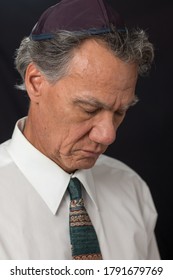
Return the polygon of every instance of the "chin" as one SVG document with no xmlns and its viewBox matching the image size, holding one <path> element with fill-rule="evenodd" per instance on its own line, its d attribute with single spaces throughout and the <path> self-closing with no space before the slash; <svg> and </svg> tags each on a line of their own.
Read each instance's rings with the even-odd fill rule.
<svg viewBox="0 0 173 280">
<path fill-rule="evenodd" d="M 77 170 L 85 169 L 89 169 L 93 167 L 95 164 L 98 158 L 94 157 L 85 157 L 87 158 L 83 158 L 71 161 L 67 160 L 66 160 L 62 162 L 56 161 L 56 162 L 62 169 L 68 173 L 71 173 L 76 171 Z"/>
<path fill-rule="evenodd" d="M 76 166 L 75 170 L 79 169 L 77 170 L 84 169 L 88 169 L 92 168 L 95 164 L 97 160 L 96 158 L 95 160 L 93 159 L 90 160 L 88 159 L 84 160 L 80 160 L 82 161 L 77 164 L 76 165 Z"/>
</svg>

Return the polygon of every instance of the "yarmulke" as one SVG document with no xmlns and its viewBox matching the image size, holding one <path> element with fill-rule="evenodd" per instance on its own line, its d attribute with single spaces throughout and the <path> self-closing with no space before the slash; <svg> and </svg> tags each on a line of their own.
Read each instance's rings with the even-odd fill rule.
<svg viewBox="0 0 173 280">
<path fill-rule="evenodd" d="M 113 26 L 116 30 L 120 30 L 125 31 L 125 27 L 124 22 L 120 16 L 110 4 L 105 0 L 62 0 L 55 5 L 48 8 L 41 16 L 37 23 L 34 27 L 31 33 L 30 38 L 33 40 L 40 40 L 49 39 L 53 38 L 53 34 L 57 31 L 63 30 L 77 32 L 82 31 L 91 34 L 97 34 L 110 32 Z"/>
</svg>

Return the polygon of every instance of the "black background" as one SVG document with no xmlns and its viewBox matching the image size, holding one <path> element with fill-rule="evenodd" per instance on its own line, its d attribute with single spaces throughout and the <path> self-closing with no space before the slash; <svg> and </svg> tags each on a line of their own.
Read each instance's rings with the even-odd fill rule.
<svg viewBox="0 0 173 280">
<path fill-rule="evenodd" d="M 116 143 L 112 145 L 106 153 L 123 161 L 137 171 L 149 185 L 159 216 L 156 230 L 156 234 L 162 259 L 173 259 L 173 207 L 172 190 L 173 186 L 172 179 L 173 168 L 172 151 L 173 136 L 172 138 L 173 118 L 172 108 L 173 100 L 172 86 L 173 44 L 173 2 L 166 0 L 162 1 L 150 0 L 113 0 L 111 1 L 119 13 L 123 15 L 128 26 L 133 26 L 145 29 L 154 45 L 155 49 L 155 60 L 150 75 L 147 77 L 139 79 L 136 92 L 140 99 L 139 104 L 128 112 L 127 116 L 118 133 Z M 58 1 L 48 0 L 30 0 L 26 1 L 20 0 L 11 0 L 7 1 L 1 1 L 0 14 L 0 143 L 11 137 L 16 120 L 27 114 L 28 106 L 28 100 L 26 94 L 15 89 L 14 85 L 20 81 L 19 75 L 15 70 L 13 61 L 15 49 L 19 46 L 21 40 L 24 36 L 28 36 L 32 28 L 35 24 L 39 16 L 47 7 L 56 3 Z"/>
</svg>

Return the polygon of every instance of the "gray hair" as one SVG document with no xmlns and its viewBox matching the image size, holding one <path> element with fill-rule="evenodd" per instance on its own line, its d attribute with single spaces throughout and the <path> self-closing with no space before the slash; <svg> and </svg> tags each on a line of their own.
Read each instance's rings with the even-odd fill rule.
<svg viewBox="0 0 173 280">
<path fill-rule="evenodd" d="M 26 91 L 24 80 L 27 67 L 30 63 L 34 63 L 37 67 L 46 77 L 49 82 L 53 83 L 62 77 L 67 74 L 69 64 L 73 56 L 73 51 L 81 45 L 85 40 L 90 39 L 101 40 L 115 55 L 115 56 L 128 63 L 136 63 L 138 66 L 138 71 L 139 75 L 147 74 L 151 66 L 154 56 L 153 45 L 149 42 L 147 34 L 143 30 L 137 29 L 132 29 L 131 31 L 119 32 L 116 31 L 99 35 L 92 35 L 82 32 L 59 31 L 55 33 L 53 38 L 45 40 L 35 41 L 27 37 L 23 39 L 19 48 L 16 52 L 15 63 L 16 67 L 22 78 L 22 84 L 16 87 Z"/>
</svg>

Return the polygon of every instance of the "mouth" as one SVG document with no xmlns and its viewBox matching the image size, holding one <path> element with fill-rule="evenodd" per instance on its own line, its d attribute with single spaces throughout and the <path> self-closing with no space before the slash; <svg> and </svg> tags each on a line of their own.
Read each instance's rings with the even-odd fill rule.
<svg viewBox="0 0 173 280">
<path fill-rule="evenodd" d="M 101 151 L 99 152 L 94 151 L 90 150 L 82 150 L 82 154 L 83 152 L 84 156 L 88 157 L 97 158 L 103 153 Z"/>
</svg>

